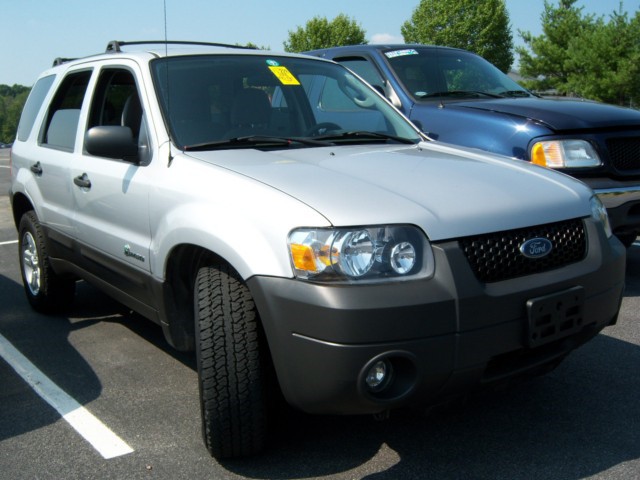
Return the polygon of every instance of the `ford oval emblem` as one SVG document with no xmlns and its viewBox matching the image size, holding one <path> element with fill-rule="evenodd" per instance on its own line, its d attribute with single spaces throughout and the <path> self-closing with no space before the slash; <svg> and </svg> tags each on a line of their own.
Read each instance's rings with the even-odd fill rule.
<svg viewBox="0 0 640 480">
<path fill-rule="evenodd" d="M 542 258 L 548 255 L 553 249 L 553 245 L 551 241 L 545 238 L 535 238 L 525 241 L 520 247 L 520 252 L 526 257 L 531 259 L 535 259 Z"/>
</svg>

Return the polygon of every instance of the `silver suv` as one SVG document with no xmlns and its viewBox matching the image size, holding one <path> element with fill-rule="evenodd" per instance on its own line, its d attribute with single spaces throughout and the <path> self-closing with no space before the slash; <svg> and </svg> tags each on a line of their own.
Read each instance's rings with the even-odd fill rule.
<svg viewBox="0 0 640 480">
<path fill-rule="evenodd" d="M 38 312 L 60 311 L 74 299 L 76 280 L 85 279 L 161 326 L 169 343 L 178 349 L 196 351 L 205 444 L 216 458 L 250 455 L 264 448 L 272 400 L 280 397 L 305 412 L 325 414 L 378 414 L 397 407 L 428 404 L 517 376 L 544 373 L 616 319 L 623 291 L 626 250 L 611 234 L 605 209 L 589 188 L 574 179 L 540 167 L 489 154 L 430 141 L 380 95 L 339 64 L 316 58 L 215 45 L 145 42 L 146 47 L 112 41 L 105 54 L 58 63 L 39 77 L 25 106 L 12 152 L 12 210 L 19 233 L 19 259 L 27 299 Z"/>
</svg>

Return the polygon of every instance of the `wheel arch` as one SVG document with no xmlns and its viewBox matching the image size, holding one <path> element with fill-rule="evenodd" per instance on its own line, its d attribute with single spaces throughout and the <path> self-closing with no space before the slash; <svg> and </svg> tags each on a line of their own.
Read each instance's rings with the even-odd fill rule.
<svg viewBox="0 0 640 480">
<path fill-rule="evenodd" d="M 12 212 L 14 223 L 17 229 L 19 228 L 20 221 L 23 215 L 27 212 L 35 209 L 32 203 L 26 195 L 22 193 L 16 193 L 12 198 Z"/>
<path fill-rule="evenodd" d="M 165 263 L 164 280 L 162 290 L 162 301 L 164 314 L 162 321 L 163 331 L 168 342 L 175 348 L 182 351 L 195 351 L 195 345 L 194 296 L 195 280 L 198 270 L 204 265 L 226 265 L 237 271 L 236 266 L 226 258 L 202 246 L 191 244 L 181 244 L 175 246 L 170 252 Z M 258 314 L 258 323 L 262 323 Z"/>
<path fill-rule="evenodd" d="M 190 244 L 182 244 L 174 247 L 170 252 L 165 264 L 164 279 L 162 283 L 161 298 L 163 315 L 161 321 L 164 334 L 168 342 L 175 348 L 181 351 L 195 351 L 195 332 L 193 294 L 194 282 L 198 269 L 207 258 L 220 258 L 203 247 Z"/>
</svg>

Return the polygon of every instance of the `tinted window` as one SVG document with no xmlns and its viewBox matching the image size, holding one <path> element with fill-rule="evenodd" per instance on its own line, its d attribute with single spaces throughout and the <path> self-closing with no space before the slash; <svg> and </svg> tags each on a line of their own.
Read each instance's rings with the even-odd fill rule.
<svg viewBox="0 0 640 480">
<path fill-rule="evenodd" d="M 350 111 L 354 111 L 359 109 L 353 98 L 340 88 L 337 81 L 333 79 L 328 79 L 325 83 L 320 97 L 319 108 L 324 111 L 329 112 Z"/>
<path fill-rule="evenodd" d="M 363 58 L 349 57 L 351 58 L 339 58 L 334 59 L 359 75 L 370 84 L 374 86 L 384 86 L 384 81 L 377 69 L 372 63 Z"/>
<path fill-rule="evenodd" d="M 43 136 L 42 139 L 42 144 L 57 148 L 68 150 L 73 150 L 77 131 L 80 112 L 89 80 L 91 76 L 91 71 L 82 71 L 84 72 L 74 73 L 69 75 L 64 79 L 56 93 L 49 108 Z"/>
<path fill-rule="evenodd" d="M 130 127 L 135 141 L 139 135 L 142 118 L 142 109 L 134 77 L 130 71 L 121 69 L 104 69 L 100 75 L 91 107 L 88 128 L 107 125 Z"/>
<path fill-rule="evenodd" d="M 174 141 L 179 147 L 190 147 L 252 136 L 305 137 L 324 130 L 317 128 L 318 124 L 330 125 L 333 131 L 369 130 L 419 141 L 419 137 L 411 125 L 383 100 L 346 69 L 333 63 L 317 60 L 289 57 L 272 57 L 248 55 L 173 57 L 155 60 L 152 66 L 155 84 L 166 121 Z"/>
<path fill-rule="evenodd" d="M 417 99 L 441 95 L 445 95 L 450 92 L 468 92 L 472 93 L 481 92 L 497 95 L 512 91 L 526 91 L 493 65 L 482 58 L 464 51 L 433 48 L 408 48 L 408 49 L 385 51 L 389 63 L 408 92 Z"/>
<path fill-rule="evenodd" d="M 26 141 L 31 132 L 37 115 L 47 94 L 48 93 L 55 78 L 55 75 L 51 75 L 39 79 L 33 87 L 25 104 L 21 117 L 17 132 L 17 139 L 21 141 Z"/>
</svg>

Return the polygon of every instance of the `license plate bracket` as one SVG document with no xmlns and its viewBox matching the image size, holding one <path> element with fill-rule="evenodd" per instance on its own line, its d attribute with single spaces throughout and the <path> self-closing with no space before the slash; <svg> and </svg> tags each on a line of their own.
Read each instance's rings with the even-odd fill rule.
<svg viewBox="0 0 640 480">
<path fill-rule="evenodd" d="M 584 323 L 583 315 L 584 299 L 584 287 L 577 286 L 565 291 L 531 299 L 527 301 L 528 322 L 527 343 L 531 349 L 571 335 L 581 330 Z"/>
</svg>

